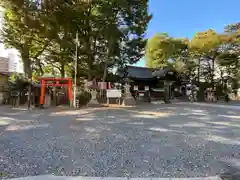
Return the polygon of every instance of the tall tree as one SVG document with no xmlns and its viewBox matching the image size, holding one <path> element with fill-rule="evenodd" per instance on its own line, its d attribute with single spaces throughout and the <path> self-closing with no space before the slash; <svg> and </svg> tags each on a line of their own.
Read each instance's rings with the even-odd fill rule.
<svg viewBox="0 0 240 180">
<path fill-rule="evenodd" d="M 186 65 L 188 61 L 188 39 L 184 38 L 174 38 L 170 37 L 165 33 L 158 33 L 150 39 L 148 41 L 146 47 L 145 54 L 145 58 L 147 62 L 147 65 L 152 68 L 158 68 L 171 67 L 175 69 L 179 72 L 181 72 L 185 71 Z"/>
<path fill-rule="evenodd" d="M 144 35 L 149 21 L 151 17 L 148 13 L 148 0 L 125 0 L 121 1 L 115 0 L 111 1 L 105 0 L 90 0 L 84 1 L 74 0 L 68 1 L 62 0 L 54 1 L 50 0 L 38 1 L 4 0 L 2 4 L 6 11 L 14 14 L 15 19 L 7 13 L 5 13 L 4 36 L 7 44 L 17 49 L 22 56 L 26 73 L 30 78 L 31 74 L 32 68 L 40 70 L 39 74 L 43 74 L 44 64 L 50 63 L 57 67 L 60 71 L 62 76 L 64 76 L 66 67 L 72 66 L 75 52 L 75 41 L 76 33 L 78 32 L 80 44 L 78 48 L 78 67 L 88 68 L 85 70 L 90 80 L 95 74 L 95 72 L 100 72 L 96 68 L 105 73 L 105 78 L 107 69 L 119 64 L 134 63 L 140 59 L 143 54 L 143 49 L 145 45 Z M 16 43 L 22 42 L 20 38 L 24 38 L 24 49 L 19 47 Z M 15 44 L 6 41 L 11 39 Z M 68 68 L 67 69 L 73 72 L 73 69 Z M 17 32 L 11 33 L 12 29 Z M 18 38 L 14 40 L 14 36 Z"/>
<path fill-rule="evenodd" d="M 152 68 L 159 68 L 166 67 L 168 63 L 167 61 L 168 61 L 171 56 L 172 52 L 172 46 L 170 38 L 167 34 L 161 34 L 159 33 L 157 34 L 148 40 L 145 51 L 145 58 L 147 62 L 147 65 Z"/>
<path fill-rule="evenodd" d="M 46 32 L 48 31 L 46 26 L 41 20 L 42 12 L 40 8 L 40 5 L 38 1 L 25 0 L 25 1 L 20 0 L 14 1 L 16 0 L 3 0 L 0 5 L 5 9 L 3 19 L 4 19 L 3 26 L 1 34 L 5 44 L 8 47 L 14 48 L 19 51 L 22 60 L 24 65 L 24 71 L 29 80 L 33 79 L 32 78 L 32 66 L 48 45 L 49 41 L 45 37 Z M 29 96 L 28 105 L 30 105 L 31 86 L 29 86 Z"/>
<path fill-rule="evenodd" d="M 88 67 L 88 78 L 91 79 L 93 75 L 93 67 L 100 64 L 105 64 L 106 67 L 115 65 L 116 64 L 133 63 L 139 60 L 143 53 L 144 42 L 144 34 L 146 30 L 147 25 L 151 17 L 148 13 L 148 0 L 140 1 L 129 1 L 125 0 L 121 1 L 115 0 L 111 1 L 103 0 L 96 1 L 88 0 L 85 9 L 86 9 L 85 18 L 81 27 L 80 36 L 80 47 L 79 51 L 82 57 L 86 63 Z M 128 55 L 128 58 L 125 56 Z"/>
<path fill-rule="evenodd" d="M 194 57 L 199 59 L 199 70 L 203 72 L 206 70 L 206 73 L 210 72 L 210 80 L 213 87 L 214 85 L 214 76 L 216 59 L 218 55 L 219 49 L 218 49 L 222 42 L 221 43 L 221 38 L 214 30 L 210 29 L 204 32 L 199 32 L 195 34 L 190 43 L 190 48 L 192 53 Z M 206 67 L 201 70 L 201 64 L 203 64 L 202 67 Z"/>
<path fill-rule="evenodd" d="M 237 24 L 232 24 L 225 27 L 225 32 L 226 32 L 223 37 L 224 37 L 225 42 L 224 40 L 222 47 L 221 52 L 218 58 L 218 62 L 224 70 L 225 74 L 225 80 L 232 84 L 233 89 L 236 94 L 239 87 L 240 81 L 239 82 L 240 76 L 240 50 L 240 23 L 235 23 Z"/>
</svg>

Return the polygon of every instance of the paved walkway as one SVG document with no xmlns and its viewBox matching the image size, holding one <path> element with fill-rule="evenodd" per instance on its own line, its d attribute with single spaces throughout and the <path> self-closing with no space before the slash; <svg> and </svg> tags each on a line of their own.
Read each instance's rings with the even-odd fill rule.
<svg viewBox="0 0 240 180">
<path fill-rule="evenodd" d="M 198 104 L 162 104 L 155 105 L 140 106 L 136 108 L 104 108 L 76 110 L 63 109 L 30 111 L 16 110 L 9 110 L 0 106 L 0 173 L 2 178 L 13 178 L 42 175 L 56 175 L 54 176 L 46 176 L 54 179 L 58 176 L 73 176 L 106 177 L 145 178 L 187 178 L 192 177 L 196 178 L 221 176 L 223 174 L 227 176 L 236 176 L 240 169 L 240 110 L 218 107 L 202 106 Z"/>
</svg>

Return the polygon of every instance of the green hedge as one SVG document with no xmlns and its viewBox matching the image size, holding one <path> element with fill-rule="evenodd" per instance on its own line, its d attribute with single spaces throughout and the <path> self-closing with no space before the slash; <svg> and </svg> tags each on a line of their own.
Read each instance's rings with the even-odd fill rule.
<svg viewBox="0 0 240 180">
<path fill-rule="evenodd" d="M 86 91 L 84 91 L 82 92 L 77 95 L 77 99 L 79 100 L 79 104 L 80 106 L 84 106 L 88 104 L 91 99 L 91 93 Z"/>
</svg>

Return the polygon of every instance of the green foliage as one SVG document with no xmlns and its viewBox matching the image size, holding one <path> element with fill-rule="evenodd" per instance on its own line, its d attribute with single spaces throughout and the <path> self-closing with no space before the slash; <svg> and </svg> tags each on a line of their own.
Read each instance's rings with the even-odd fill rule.
<svg viewBox="0 0 240 180">
<path fill-rule="evenodd" d="M 166 33 L 160 34 L 160 33 L 155 35 L 155 36 L 148 40 L 146 47 L 145 58 L 147 62 L 147 65 L 152 68 L 161 68 L 169 66 L 175 66 L 179 68 L 183 66 L 182 62 L 178 59 L 180 54 L 184 56 L 184 54 L 187 50 L 188 41 L 187 39 L 173 38 L 169 37 Z M 174 65 L 175 61 L 177 63 Z"/>
<path fill-rule="evenodd" d="M 82 92 L 77 95 L 77 99 L 79 100 L 79 104 L 80 106 L 84 106 L 88 104 L 91 99 L 91 93 L 87 92 L 88 91 L 84 91 Z"/>
<path fill-rule="evenodd" d="M 189 79 L 194 79 L 202 77 L 208 82 L 210 81 L 213 86 L 214 84 L 216 70 L 221 71 L 220 75 L 224 83 L 228 78 L 228 82 L 231 82 L 233 87 L 239 87 L 240 71 L 240 28 L 239 23 L 235 23 L 226 27 L 225 33 L 219 34 L 211 29 L 203 32 L 199 32 L 195 34 L 191 41 L 189 41 L 186 39 L 180 39 L 169 37 L 166 33 L 158 34 L 149 39 L 146 47 L 145 58 L 149 67 L 158 68 L 169 67 L 174 69 L 181 74 L 183 74 Z"/>
<path fill-rule="evenodd" d="M 235 23 L 233 24 L 227 25 L 225 28 L 225 32 L 236 32 L 240 30 L 240 23 Z"/>
<path fill-rule="evenodd" d="M 140 1 L 133 1 L 125 0 L 121 1 L 115 0 L 112 1 L 102 0 L 99 1 L 89 1 L 86 7 L 87 13 L 87 20 L 83 22 L 83 28 L 80 32 L 80 44 L 81 44 L 79 52 L 81 52 L 81 62 L 85 61 L 88 68 L 88 78 L 90 78 L 94 75 L 92 70 L 95 65 L 100 65 L 99 68 L 103 68 L 102 72 L 109 67 L 123 65 L 127 63 L 135 63 L 141 58 L 145 42 L 143 38 L 148 23 L 151 17 L 148 14 L 148 0 Z"/>
<path fill-rule="evenodd" d="M 156 34 L 156 35 L 149 39 L 147 43 L 146 48 L 145 58 L 147 62 L 147 65 L 152 68 L 154 67 L 156 68 L 163 67 L 167 66 L 167 61 L 170 57 L 172 49 L 169 36 L 166 34 Z"/>
<path fill-rule="evenodd" d="M 216 50 L 216 49 L 221 43 L 221 39 L 220 37 L 214 30 L 210 29 L 204 32 L 199 32 L 195 34 L 190 43 L 190 49 L 196 53 L 205 54 L 203 53 L 208 54 Z"/>
<path fill-rule="evenodd" d="M 19 0 L 15 1 L 11 0 L 3 0 L 0 5 L 5 8 L 3 19 L 4 19 L 2 31 L 1 33 L 4 43 L 7 47 L 14 48 L 19 51 L 21 57 L 24 64 L 24 71 L 30 79 L 32 74 L 32 69 L 31 67 L 35 60 L 39 57 L 46 47 L 48 43 L 44 37 L 46 33 L 46 28 L 44 24 L 41 20 L 41 11 L 38 6 L 39 6 L 37 2 L 29 0 L 27 1 L 23 1 Z"/>
<path fill-rule="evenodd" d="M 92 0 L 84 1 L 74 0 L 68 1 L 62 0 L 54 1 L 46 0 L 42 1 L 2 0 L 0 6 L 5 9 L 4 18 L 4 26 L 2 34 L 6 46 L 15 48 L 20 52 L 24 65 L 25 73 L 30 77 L 33 71 L 40 76 L 50 68 L 45 68 L 46 64 L 52 66 L 55 71 L 62 76 L 74 74 L 74 62 L 75 58 L 76 32 L 79 36 L 78 57 L 78 66 L 79 72 L 78 76 L 86 74 L 90 80 L 97 73 L 106 71 L 110 68 L 128 63 L 134 63 L 140 59 L 143 54 L 143 49 L 145 45 L 144 35 L 149 21 L 151 17 L 148 13 L 148 0 L 121 0 L 123 1 L 114 0 L 110 1 L 106 0 Z"/>
<path fill-rule="evenodd" d="M 221 53 L 218 57 L 218 63 L 222 66 L 230 66 L 235 64 L 239 62 L 239 58 L 237 54 L 234 53 L 225 52 Z"/>
<path fill-rule="evenodd" d="M 204 78 L 208 81 L 211 81 L 212 86 L 214 86 L 214 81 L 215 69 L 216 59 L 218 55 L 220 46 L 222 43 L 222 37 L 213 30 L 209 28 L 209 30 L 202 32 L 200 32 L 196 33 L 189 44 L 189 49 L 192 57 L 197 58 L 199 59 L 198 66 L 199 66 L 198 73 L 198 79 L 199 81 L 200 75 L 202 75 L 209 78 Z"/>
<path fill-rule="evenodd" d="M 221 66 L 223 69 L 225 74 L 227 74 L 227 78 L 229 83 L 232 84 L 232 88 L 235 90 L 237 90 L 240 86 L 240 80 L 239 82 L 240 76 L 240 23 L 235 23 L 237 24 L 231 24 L 224 28 L 226 33 L 224 34 L 225 40 L 223 46 L 224 44 L 222 51 L 218 57 L 218 62 Z"/>
<path fill-rule="evenodd" d="M 29 83 L 25 77 L 21 75 L 15 74 L 11 74 L 13 75 L 9 78 L 8 83 L 9 87 L 9 91 L 22 91 L 26 90 L 26 89 L 29 84 Z"/>
</svg>

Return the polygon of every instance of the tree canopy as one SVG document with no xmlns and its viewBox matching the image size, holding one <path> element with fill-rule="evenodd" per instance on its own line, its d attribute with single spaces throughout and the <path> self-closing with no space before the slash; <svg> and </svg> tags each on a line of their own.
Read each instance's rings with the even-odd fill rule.
<svg viewBox="0 0 240 180">
<path fill-rule="evenodd" d="M 142 56 L 144 51 L 145 43 L 144 37 L 147 25 L 151 18 L 148 12 L 148 0 L 121 0 L 123 1 L 114 0 L 110 1 L 106 0 L 79 0 L 57 0 L 59 1 L 47 0 L 42 1 L 34 0 L 3 0 L 0 4 L 4 9 L 4 18 L 3 29 L 1 34 L 6 46 L 14 48 L 18 50 L 24 65 L 24 71 L 30 79 L 32 75 L 32 71 L 37 71 L 37 75 L 42 75 L 50 69 L 58 74 L 62 76 L 74 74 L 73 62 L 75 57 L 76 34 L 78 34 L 79 45 L 78 46 L 78 76 L 84 76 L 90 79 L 94 76 L 103 76 L 103 72 L 107 73 L 110 68 L 128 63 L 136 63 Z M 46 68 L 50 63 L 50 67 Z"/>
<path fill-rule="evenodd" d="M 181 54 L 182 52 L 186 50 L 188 41 L 187 39 L 174 38 L 167 36 L 169 35 L 165 33 L 157 34 L 153 37 L 148 40 L 146 47 L 145 58 L 149 67 L 158 68 L 164 67 L 168 66 L 171 61 L 175 59 L 177 54 Z"/>
<path fill-rule="evenodd" d="M 199 82 L 202 76 L 207 82 L 211 82 L 213 87 L 215 83 L 219 79 L 225 82 L 227 81 L 233 83 L 236 90 L 239 86 L 240 72 L 239 67 L 240 69 L 240 27 L 239 23 L 235 23 L 237 24 L 232 24 L 225 27 L 225 32 L 219 33 L 216 32 L 212 29 L 202 32 L 197 32 L 190 41 L 186 38 L 179 38 L 171 37 L 165 33 L 158 33 L 148 40 L 147 44 L 145 48 L 145 59 L 149 67 L 154 68 L 160 68 L 169 67 L 173 68 L 180 73 L 185 75 L 188 79 L 190 78 Z"/>
</svg>

